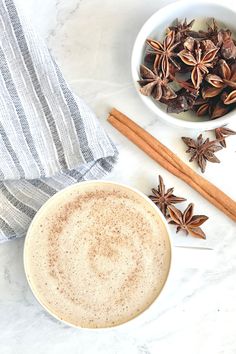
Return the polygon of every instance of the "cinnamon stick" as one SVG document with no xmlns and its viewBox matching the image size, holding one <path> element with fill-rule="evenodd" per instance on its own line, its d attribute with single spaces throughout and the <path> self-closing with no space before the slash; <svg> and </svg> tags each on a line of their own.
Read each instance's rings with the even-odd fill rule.
<svg viewBox="0 0 236 354">
<path fill-rule="evenodd" d="M 177 177 L 183 180 L 195 190 L 199 192 L 206 199 L 236 222 L 236 202 L 234 201 L 221 190 L 194 171 L 169 149 L 159 141 L 133 121 L 125 115 L 116 109 L 112 109 L 108 118 L 108 121 L 118 130 L 154 160 L 160 164 L 164 168 Z"/>
</svg>

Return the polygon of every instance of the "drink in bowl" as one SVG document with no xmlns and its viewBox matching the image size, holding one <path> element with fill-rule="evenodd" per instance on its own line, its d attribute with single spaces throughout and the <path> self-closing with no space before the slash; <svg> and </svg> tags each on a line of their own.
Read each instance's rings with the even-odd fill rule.
<svg viewBox="0 0 236 354">
<path fill-rule="evenodd" d="M 26 275 L 30 286 L 35 296 L 44 308 L 56 318 L 76 327 L 95 328 L 102 328 L 111 327 L 123 324 L 135 318 L 150 307 L 160 294 L 168 278 L 171 262 L 171 246 L 167 224 L 157 207 L 144 195 L 140 192 L 127 186 L 110 182 L 96 181 L 78 183 L 67 188 L 50 198 L 39 211 L 32 222 L 27 234 L 24 251 L 24 262 Z"/>
</svg>

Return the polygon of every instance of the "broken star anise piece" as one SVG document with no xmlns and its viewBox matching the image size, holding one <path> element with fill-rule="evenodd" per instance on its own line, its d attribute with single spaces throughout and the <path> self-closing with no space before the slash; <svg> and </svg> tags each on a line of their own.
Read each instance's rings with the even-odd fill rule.
<svg viewBox="0 0 236 354">
<path fill-rule="evenodd" d="M 200 30 L 199 32 L 204 38 L 209 39 L 217 45 L 218 43 L 218 35 L 219 29 L 215 19 L 213 17 L 212 21 L 212 25 L 208 24 L 208 28 L 207 31 L 204 31 Z"/>
<path fill-rule="evenodd" d="M 182 137 L 183 142 L 189 147 L 186 151 L 187 153 L 191 153 L 192 155 L 189 161 L 191 162 L 194 160 L 196 160 L 203 174 L 205 171 L 207 161 L 215 163 L 219 163 L 221 161 L 213 154 L 216 152 L 222 149 L 222 147 L 217 140 L 210 141 L 208 137 L 204 142 L 201 133 L 197 138 L 196 142 L 195 140 L 188 137 Z"/>
<path fill-rule="evenodd" d="M 169 76 L 170 68 L 170 64 L 172 64 L 179 69 L 179 65 L 173 57 L 177 57 L 177 55 L 174 51 L 174 50 L 179 44 L 180 43 L 175 41 L 175 33 L 174 31 L 170 31 L 166 36 L 162 44 L 161 42 L 160 42 L 153 39 L 149 38 L 146 40 L 147 44 L 151 47 L 151 49 L 150 53 L 152 53 L 156 55 L 155 60 L 153 66 L 155 72 L 161 71 L 165 78 Z"/>
<path fill-rule="evenodd" d="M 158 206 L 165 217 L 167 217 L 167 206 L 181 202 L 187 200 L 184 198 L 178 197 L 173 194 L 174 188 L 170 188 L 166 190 L 163 180 L 163 179 L 159 174 L 159 184 L 157 188 L 158 189 L 152 189 L 153 196 L 152 194 L 148 197 Z"/>
<path fill-rule="evenodd" d="M 190 235 L 196 237 L 205 239 L 206 237 L 205 233 L 204 233 L 200 227 L 208 218 L 207 216 L 203 215 L 193 215 L 193 210 L 194 206 L 191 202 L 188 206 L 183 213 L 178 209 L 175 206 L 171 205 L 167 207 L 170 215 L 171 219 L 170 223 L 176 225 L 177 227 L 176 233 L 177 232 L 181 230 L 185 231 L 186 235 Z"/>
<path fill-rule="evenodd" d="M 204 74 L 205 76 L 209 72 L 208 69 L 213 66 L 213 61 L 219 49 L 215 46 L 208 50 L 203 50 L 199 41 L 194 40 L 194 44 L 187 40 L 185 45 L 185 49 L 181 51 L 178 55 L 185 64 L 189 66 L 193 67 L 191 74 L 191 79 L 195 88 L 199 88 L 202 82 Z M 191 51 L 189 50 L 191 47 Z"/>
<path fill-rule="evenodd" d="M 230 30 L 225 30 L 221 29 L 218 34 L 218 42 L 221 47 L 220 52 L 224 59 L 235 59 L 236 57 L 236 47 L 234 41 L 232 37 L 232 34 Z"/>
<path fill-rule="evenodd" d="M 148 68 L 141 64 L 140 69 L 140 74 L 142 78 L 142 79 L 138 81 L 141 87 L 140 90 L 141 93 L 146 96 L 152 96 L 158 101 L 162 98 L 167 99 L 165 100 L 170 100 L 176 97 L 176 95 L 172 88 L 168 86 L 168 79 L 164 77 L 164 79 L 160 73 L 160 75 L 156 74 Z"/>
<path fill-rule="evenodd" d="M 197 96 L 195 93 L 187 91 L 189 90 L 182 88 L 180 90 L 176 92 L 177 96 L 177 97 L 173 99 L 166 102 L 167 106 L 167 112 L 170 113 L 178 113 L 188 111 L 188 110 L 193 108 Z"/>
<path fill-rule="evenodd" d="M 220 127 L 215 129 L 215 135 L 217 140 L 218 138 L 220 145 L 221 143 L 221 146 L 225 148 L 226 147 L 226 143 L 225 138 L 226 138 L 231 135 L 235 135 L 236 133 L 236 132 L 230 129 L 223 126 L 224 127 Z"/>
<path fill-rule="evenodd" d="M 195 21 L 196 20 L 191 20 L 188 24 L 186 17 L 185 20 L 183 22 L 177 21 L 176 25 L 170 26 L 169 29 L 170 31 L 174 31 L 175 33 L 176 41 L 183 41 L 186 37 L 190 36 L 193 32 L 192 29 L 191 29 Z"/>
</svg>

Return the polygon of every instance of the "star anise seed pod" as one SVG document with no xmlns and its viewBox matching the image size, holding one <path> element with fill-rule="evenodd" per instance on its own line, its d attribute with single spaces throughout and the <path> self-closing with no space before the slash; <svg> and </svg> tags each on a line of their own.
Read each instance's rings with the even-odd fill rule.
<svg viewBox="0 0 236 354">
<path fill-rule="evenodd" d="M 174 59 L 177 55 L 174 51 L 174 50 L 179 44 L 180 43 L 175 41 L 175 33 L 174 31 L 170 31 L 166 36 L 163 42 L 163 44 L 159 41 L 154 40 L 150 38 L 146 39 L 147 44 L 152 48 L 151 53 L 153 53 L 156 55 L 153 67 L 155 72 L 161 71 L 165 78 L 169 76 L 170 68 L 170 63 L 172 64 L 179 69 L 179 65 Z"/>
<path fill-rule="evenodd" d="M 186 151 L 187 153 L 191 153 L 192 155 L 189 161 L 191 162 L 194 160 L 196 160 L 203 174 L 205 171 L 207 161 L 214 163 L 220 163 L 220 160 L 213 154 L 216 152 L 222 149 L 222 147 L 217 140 L 210 141 L 208 137 L 204 142 L 201 133 L 197 138 L 196 142 L 194 139 L 187 137 L 182 137 L 183 142 L 189 147 Z"/>
<path fill-rule="evenodd" d="M 221 98 L 224 104 L 227 105 L 231 105 L 236 103 L 236 90 L 234 90 L 229 93 L 224 92 L 221 96 Z"/>
<path fill-rule="evenodd" d="M 210 98 L 204 98 L 206 99 L 201 98 L 201 97 L 196 100 L 192 109 L 196 112 L 197 116 L 203 116 L 208 114 L 209 115 L 211 119 L 215 119 L 224 115 L 229 112 L 229 106 L 225 105 L 216 95 L 216 97 Z"/>
<path fill-rule="evenodd" d="M 225 138 L 226 138 L 231 135 L 235 135 L 236 133 L 236 132 L 230 129 L 225 127 L 225 126 L 221 127 L 215 129 L 215 133 L 216 139 L 218 139 L 220 144 L 221 144 L 222 147 L 226 148 L 226 143 Z"/>
<path fill-rule="evenodd" d="M 140 74 L 142 78 L 143 79 L 138 81 L 141 87 L 140 90 L 141 93 L 146 96 L 152 96 L 158 101 L 162 98 L 167 99 L 165 100 L 170 100 L 176 97 L 176 95 L 172 88 L 168 86 L 168 79 L 162 77 L 161 74 L 159 75 L 156 74 L 148 68 L 141 64 L 140 69 Z"/>
<path fill-rule="evenodd" d="M 196 99 L 194 104 L 193 109 L 199 117 L 203 116 L 207 114 L 211 115 L 210 114 L 212 109 L 212 102 L 210 102 L 214 100 L 210 99 L 204 99 L 201 97 Z"/>
<path fill-rule="evenodd" d="M 210 109 L 210 105 L 209 102 L 204 102 L 204 103 L 200 105 L 196 111 L 197 116 L 201 117 L 204 116 L 209 113 Z"/>
<path fill-rule="evenodd" d="M 229 106 L 225 105 L 221 100 L 219 100 L 214 104 L 216 105 L 212 105 L 212 108 L 210 112 L 209 111 L 210 117 L 211 119 L 215 119 L 223 116 L 228 113 L 230 109 Z"/>
<path fill-rule="evenodd" d="M 166 218 L 167 216 L 167 206 L 173 204 L 179 203 L 186 200 L 185 198 L 178 197 L 173 194 L 174 188 L 170 188 L 166 190 L 163 180 L 163 179 L 159 174 L 159 184 L 156 190 L 154 187 L 152 190 L 153 195 L 148 196 L 160 209 L 162 213 Z"/>
<path fill-rule="evenodd" d="M 177 227 L 176 233 L 177 232 L 181 230 L 185 231 L 186 235 L 190 234 L 191 236 L 205 239 L 206 237 L 205 233 L 204 233 L 200 227 L 208 218 L 207 216 L 203 215 L 195 215 L 194 217 L 193 212 L 194 204 L 190 203 L 183 213 L 178 209 L 175 206 L 171 205 L 167 207 L 170 215 L 171 219 L 170 223 L 176 225 Z"/>
<path fill-rule="evenodd" d="M 229 88 L 229 90 L 231 90 L 224 101 L 223 100 L 224 104 L 231 104 L 235 102 L 236 100 L 232 100 L 233 95 L 235 98 L 236 94 L 236 64 L 229 66 L 225 60 L 221 59 L 219 62 L 219 75 L 213 74 L 208 74 L 205 78 L 205 79 L 210 85 L 210 86 L 203 88 L 202 93 L 203 98 L 207 98 L 214 97 L 218 95 L 225 89 Z"/>
<path fill-rule="evenodd" d="M 185 64 L 193 67 L 191 74 L 191 79 L 195 88 L 199 88 L 204 76 L 205 75 L 209 72 L 208 68 L 212 67 L 212 63 L 219 49 L 219 48 L 216 47 L 206 51 L 203 51 L 198 41 L 194 41 L 194 49 L 191 51 L 187 49 L 188 48 L 190 48 L 190 46 L 189 42 L 186 44 L 187 48 L 185 49 L 181 51 L 178 55 Z"/>
</svg>

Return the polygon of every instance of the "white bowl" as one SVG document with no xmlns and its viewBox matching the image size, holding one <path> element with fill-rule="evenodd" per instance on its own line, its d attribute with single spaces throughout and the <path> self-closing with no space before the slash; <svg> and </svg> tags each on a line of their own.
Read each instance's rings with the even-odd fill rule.
<svg viewBox="0 0 236 354">
<path fill-rule="evenodd" d="M 58 192 L 47 201 L 39 210 L 32 221 L 27 233 L 24 246 L 24 269 L 28 283 L 35 297 L 44 309 L 51 315 L 58 320 L 70 326 L 78 328 L 84 328 L 75 325 L 70 322 L 63 320 L 45 303 L 43 297 L 39 296 L 39 291 L 32 280 L 31 271 L 29 264 L 30 250 L 30 246 L 32 231 L 40 222 L 41 218 L 44 217 L 50 207 L 61 200 L 62 195 L 66 198 L 68 193 L 69 194 L 74 191 L 77 191 L 85 185 L 97 185 L 99 184 L 104 185 L 108 184 L 116 186 L 121 186 L 133 192 L 142 197 L 142 199 L 150 205 L 158 216 L 163 224 L 167 232 L 167 237 L 170 248 L 170 262 L 168 276 L 160 292 L 151 305 L 145 309 L 142 313 L 124 323 L 114 326 L 117 328 L 125 329 L 129 327 L 135 327 L 145 323 L 148 319 L 151 313 L 151 317 L 159 307 L 159 299 L 163 297 L 163 295 L 166 291 L 167 286 L 170 282 L 170 278 L 173 260 L 173 247 L 170 235 L 169 225 L 159 209 L 147 196 L 138 190 L 127 185 L 110 181 L 96 180 L 92 181 L 87 181 L 74 184 Z M 109 330 L 115 327 L 93 328 L 86 328 L 88 330 L 94 331 Z"/>
<path fill-rule="evenodd" d="M 144 52 L 146 46 L 145 42 L 148 37 L 152 37 L 156 39 L 162 39 L 166 30 L 173 22 L 176 19 L 182 20 L 186 18 L 189 20 L 196 19 L 196 29 L 203 28 L 206 26 L 206 22 L 210 23 L 211 18 L 215 18 L 218 23 L 229 28 L 232 32 L 236 32 L 236 11 L 231 8 L 226 4 L 221 4 L 218 2 L 209 0 L 205 1 L 201 0 L 182 0 L 163 7 L 155 13 L 145 22 L 137 36 L 133 49 L 131 63 L 132 76 L 134 81 L 135 86 L 142 100 L 157 116 L 159 118 L 165 121 L 166 123 L 180 127 L 201 130 L 210 130 L 229 123 L 233 120 L 235 120 L 236 112 L 234 110 L 221 117 L 214 120 L 210 120 L 205 117 L 198 117 L 191 111 L 178 114 L 170 114 L 166 112 L 166 105 L 156 101 L 150 97 L 145 96 L 140 93 L 140 86 L 137 81 L 140 79 L 140 65 L 143 61 Z"/>
</svg>

